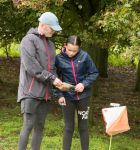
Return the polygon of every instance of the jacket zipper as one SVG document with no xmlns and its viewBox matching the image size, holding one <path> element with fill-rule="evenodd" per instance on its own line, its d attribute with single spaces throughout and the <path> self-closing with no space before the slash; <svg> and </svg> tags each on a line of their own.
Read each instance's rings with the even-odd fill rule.
<svg viewBox="0 0 140 150">
<path fill-rule="evenodd" d="M 50 65 L 50 56 L 48 50 L 48 45 L 46 40 L 44 36 L 44 41 L 46 48 L 46 50 L 48 58 L 48 64 L 47 62 L 48 66 L 48 71 L 50 71 L 51 70 Z M 35 78 L 32 78 L 32 80 L 29 87 L 28 92 L 31 92 Z M 48 84 L 47 82 L 46 89 L 45 99 L 47 102 L 48 98 Z"/>
<path fill-rule="evenodd" d="M 47 61 L 48 67 L 48 68 L 49 73 L 51 69 L 50 66 L 50 56 L 48 50 L 48 44 L 45 37 L 43 38 L 45 45 L 48 58 L 48 63 Z M 48 82 L 46 85 L 46 89 L 45 100 L 47 101 L 49 96 L 47 95 L 49 94 L 48 91 Z"/>
<path fill-rule="evenodd" d="M 74 65 L 73 59 L 71 59 L 72 70 L 73 76 L 76 84 L 76 86 L 78 82 L 77 82 L 75 70 Z M 76 92 L 77 100 L 80 100 L 78 93 L 79 92 Z"/>
</svg>

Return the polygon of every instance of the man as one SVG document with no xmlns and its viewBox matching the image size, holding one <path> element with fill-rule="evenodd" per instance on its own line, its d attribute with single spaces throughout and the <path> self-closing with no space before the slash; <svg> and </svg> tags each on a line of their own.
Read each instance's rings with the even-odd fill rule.
<svg viewBox="0 0 140 150">
<path fill-rule="evenodd" d="M 18 93 L 18 100 L 21 104 L 21 111 L 24 117 L 23 126 L 20 134 L 18 146 L 18 150 L 26 150 L 29 136 L 33 128 L 32 142 L 31 143 L 32 150 L 39 150 L 41 145 L 42 135 L 46 116 L 50 106 L 49 101 L 51 98 L 52 92 L 52 84 L 57 87 L 61 86 L 62 84 L 61 80 L 58 79 L 55 74 L 55 48 L 53 43 L 48 39 L 57 31 L 61 31 L 62 29 L 59 24 L 58 19 L 54 14 L 50 12 L 46 12 L 41 15 L 39 19 L 39 23 L 38 28 L 31 28 L 21 42 L 20 49 L 21 56 L 20 75 Z"/>
</svg>

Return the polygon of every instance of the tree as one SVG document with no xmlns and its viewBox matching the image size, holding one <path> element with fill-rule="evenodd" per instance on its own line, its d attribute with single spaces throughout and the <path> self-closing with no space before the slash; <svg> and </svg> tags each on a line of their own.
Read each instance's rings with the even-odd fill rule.
<svg viewBox="0 0 140 150">
<path fill-rule="evenodd" d="M 90 53 L 96 61 L 96 63 L 99 69 L 101 76 L 106 76 L 107 66 L 107 58 L 108 54 L 112 53 L 117 55 L 125 52 L 125 57 L 130 60 L 137 57 L 139 60 L 140 53 L 139 49 L 140 41 L 139 37 L 140 33 L 139 34 L 140 28 L 140 20 L 139 11 L 138 7 L 140 4 L 138 0 L 134 0 L 129 3 L 124 0 L 120 0 L 122 1 L 112 3 L 92 16 L 90 20 L 87 24 L 87 29 L 84 34 L 85 39 L 85 43 L 90 42 Z M 140 67 L 138 67 L 137 74 L 136 89 L 138 90 L 140 86 Z M 92 119 L 93 117 L 91 114 L 91 122 L 92 124 Z M 92 104 L 91 104 L 91 108 L 94 105 Z M 92 96 L 95 93 L 93 92 Z M 102 73 L 103 70 L 103 75 Z"/>
<path fill-rule="evenodd" d="M 140 62 L 139 60 L 137 71 L 136 82 L 135 87 L 135 91 L 139 91 L 140 93 Z"/>
<path fill-rule="evenodd" d="M 37 18 L 36 13 L 35 11 L 30 8 L 24 9 L 18 9 L 14 7 L 12 1 L 6 0 L 0 2 L 1 11 L 0 12 L 0 47 L 4 47 L 7 55 L 8 57 L 8 47 L 10 47 L 10 44 L 14 42 L 19 42 L 28 29 L 29 29 L 30 25 L 35 25 L 35 19 Z"/>
</svg>

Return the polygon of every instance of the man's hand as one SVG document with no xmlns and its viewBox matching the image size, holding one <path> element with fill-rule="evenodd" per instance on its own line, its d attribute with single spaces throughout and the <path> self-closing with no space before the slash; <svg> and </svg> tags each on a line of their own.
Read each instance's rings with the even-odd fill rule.
<svg viewBox="0 0 140 150">
<path fill-rule="evenodd" d="M 57 86 L 57 88 L 61 91 L 69 91 L 70 89 L 70 88 L 74 87 L 74 86 L 68 83 L 63 82 L 61 86 Z"/>
<path fill-rule="evenodd" d="M 53 81 L 53 85 L 57 87 L 60 87 L 62 85 L 62 81 L 58 78 L 57 78 Z"/>
<path fill-rule="evenodd" d="M 62 106 L 66 106 L 66 101 L 64 97 L 60 97 L 62 98 L 59 98 L 58 103 Z"/>
<path fill-rule="evenodd" d="M 75 87 L 75 91 L 78 92 L 83 92 L 84 88 L 84 85 L 82 83 L 78 83 Z"/>
</svg>

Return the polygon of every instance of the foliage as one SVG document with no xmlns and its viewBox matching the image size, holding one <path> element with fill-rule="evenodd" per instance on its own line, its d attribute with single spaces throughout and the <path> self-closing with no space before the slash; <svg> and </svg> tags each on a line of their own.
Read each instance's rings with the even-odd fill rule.
<svg viewBox="0 0 140 150">
<path fill-rule="evenodd" d="M 110 55 L 109 55 L 108 59 L 108 63 L 114 66 L 126 66 L 130 65 L 130 63 L 129 59 L 126 58 L 125 54 L 121 54 L 117 55 L 112 54 Z"/>
<path fill-rule="evenodd" d="M 10 44 L 14 42 L 19 42 L 26 33 L 29 28 L 37 26 L 37 20 L 41 13 L 45 12 L 46 11 L 51 11 L 55 13 L 58 17 L 61 25 L 63 28 L 63 33 L 60 33 L 56 38 L 55 36 L 54 41 L 58 46 L 64 42 L 64 38 L 65 38 L 73 32 L 74 33 L 78 33 L 81 27 L 82 23 L 80 22 L 80 18 L 77 13 L 77 7 L 73 7 L 71 3 L 65 1 L 65 5 L 63 5 L 64 1 L 56 0 L 51 1 L 49 0 L 33 1 L 25 1 L 27 0 L 17 1 L 13 0 L 13 2 L 8 0 L 2 0 L 0 3 L 1 10 L 0 15 L 0 43 L 0 47 L 4 47 L 6 51 L 10 51 Z M 76 21 L 78 17 L 79 22 L 76 22 Z"/>
<path fill-rule="evenodd" d="M 12 53 L 13 51 L 11 51 L 11 45 L 13 43 L 18 43 L 25 34 L 30 27 L 31 26 L 35 26 L 36 24 L 35 20 L 36 20 L 38 16 L 37 15 L 36 11 L 31 8 L 27 7 L 26 9 L 17 9 L 17 8 L 13 6 L 13 4 L 11 0 L 2 0 L 1 2 L 0 0 L 0 5 L 1 9 L 0 14 L 0 47 L 2 47 L 1 52 L 1 54 L 3 50 L 7 57 L 9 57 L 11 53 L 10 54 L 10 50 Z M 15 52 L 16 54 L 16 51 Z"/>
<path fill-rule="evenodd" d="M 140 21 L 139 12 L 140 14 L 139 5 L 140 5 L 139 0 L 121 0 L 117 1 L 107 0 L 93 0 L 89 1 L 83 0 L 84 1 L 76 0 L 39 0 L 41 1 L 33 0 L 30 1 L 26 0 L 13 0 L 13 2 L 8 0 L 1 0 L 0 3 L 1 10 L 0 15 L 0 32 L 1 36 L 0 41 L 1 47 L 5 47 L 5 51 L 9 51 L 10 45 L 11 43 L 20 41 L 30 27 L 37 25 L 37 19 L 41 13 L 47 11 L 51 11 L 55 13 L 58 17 L 61 25 L 64 30 L 56 36 L 53 40 L 56 44 L 57 48 L 61 47 L 65 41 L 65 38 L 69 35 L 74 34 L 78 34 L 82 38 L 84 46 L 91 44 L 97 45 L 99 48 L 103 48 L 108 49 L 111 53 L 118 54 L 125 51 L 129 58 L 129 60 L 134 59 L 139 56 L 140 34 Z"/>
<path fill-rule="evenodd" d="M 107 4 L 112 3 L 111 0 L 99 0 L 101 1 L 95 0 L 89 0 L 91 1 L 83 0 L 84 1 L 78 0 L 41 0 L 38 2 L 37 0 L 27 1 L 29 0 L 24 0 L 16 1 L 18 0 L 13 0 L 14 3 L 17 8 L 27 9 L 28 7 L 33 9 L 34 10 L 35 10 L 40 14 L 45 11 L 51 11 L 55 13 L 58 17 L 60 21 L 60 23 L 63 28 L 62 34 L 60 34 L 59 38 L 57 35 L 56 40 L 56 42 L 64 41 L 64 38 L 71 34 L 79 34 L 83 32 L 85 30 L 87 30 L 87 23 L 92 15 L 94 15 L 96 11 L 97 11 L 105 7 L 106 7 Z"/>
<path fill-rule="evenodd" d="M 137 0 L 125 1 L 127 0 L 120 0 L 106 7 L 104 11 L 101 11 L 95 15 L 92 16 L 90 21 L 91 25 L 89 25 L 89 31 L 92 31 L 92 36 L 95 42 L 100 45 L 100 47 L 106 48 L 110 50 L 113 54 L 118 54 L 125 51 L 132 58 L 137 56 L 140 55 L 139 44 L 140 46 L 140 14 L 139 16 L 140 10 L 136 8 L 140 5 L 140 2 Z"/>
<path fill-rule="evenodd" d="M 30 8 L 24 9 L 18 9 L 14 7 L 12 2 L 8 0 L 3 0 L 5 1 L 0 1 L 0 5 L 1 9 L 0 14 L 0 41 L 1 47 L 5 47 L 5 46 L 10 44 L 14 41 L 20 41 L 23 36 L 32 24 L 34 27 L 35 23 L 35 20 L 37 16 L 36 17 L 36 12 Z"/>
</svg>

